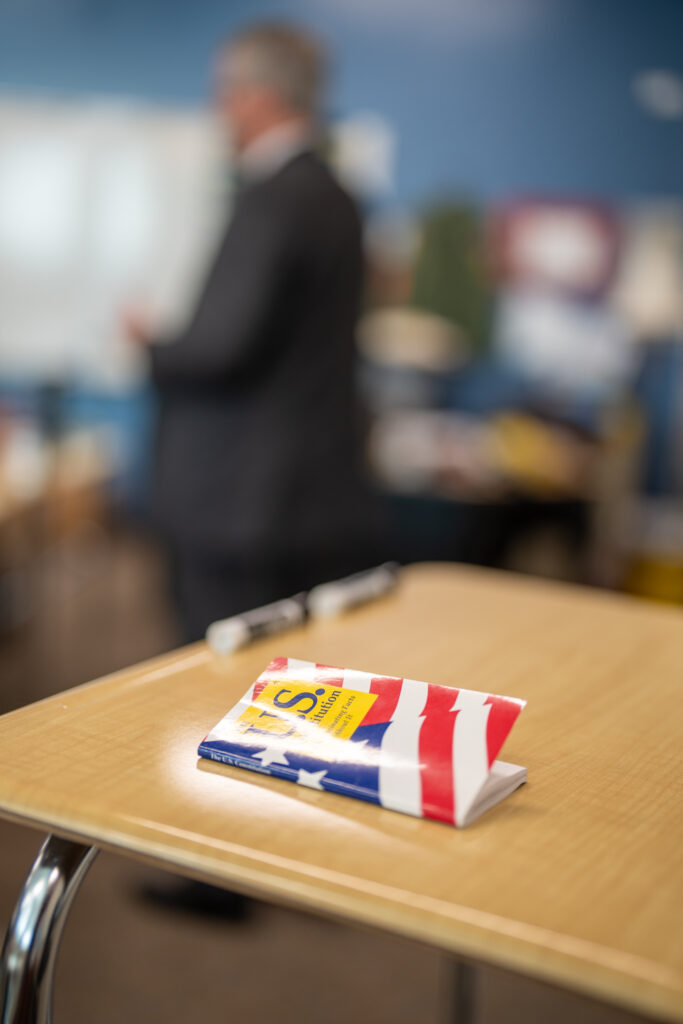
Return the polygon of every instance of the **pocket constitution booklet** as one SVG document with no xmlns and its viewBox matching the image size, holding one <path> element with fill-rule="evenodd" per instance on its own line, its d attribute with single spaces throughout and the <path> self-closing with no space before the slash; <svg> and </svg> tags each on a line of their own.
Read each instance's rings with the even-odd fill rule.
<svg viewBox="0 0 683 1024">
<path fill-rule="evenodd" d="M 270 664 L 239 701 L 201 742 L 198 752 L 202 757 L 290 780 L 304 786 L 363 799 L 393 810 L 465 827 L 527 780 L 527 769 L 495 760 L 526 701 L 519 699 L 279 657 Z"/>
</svg>

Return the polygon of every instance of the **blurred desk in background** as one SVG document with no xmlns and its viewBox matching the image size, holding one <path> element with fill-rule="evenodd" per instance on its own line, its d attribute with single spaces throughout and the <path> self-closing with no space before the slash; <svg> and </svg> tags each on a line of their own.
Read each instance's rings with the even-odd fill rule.
<svg viewBox="0 0 683 1024">
<path fill-rule="evenodd" d="M 114 471 L 110 455 L 97 432 L 80 431 L 55 442 L 46 442 L 28 432 L 17 442 L 11 428 L 0 442 L 0 527 L 17 520 L 37 513 L 42 518 L 44 539 L 48 541 L 63 534 L 84 519 L 101 519 L 104 511 L 106 485 L 111 479 Z"/>
<path fill-rule="evenodd" d="M 221 662 L 202 643 L 0 718 L 0 815 L 89 846 L 109 848 L 196 878 L 325 915 L 407 936 L 465 959 L 498 965 L 658 1018 L 683 1022 L 683 877 L 680 803 L 683 653 L 680 612 L 627 599 L 479 570 L 443 565 L 406 568 L 397 593 L 335 621 L 322 621 L 261 642 Z M 528 703 L 503 756 L 529 768 L 529 783 L 465 831 L 241 770 L 197 761 L 196 745 L 274 656 L 284 655 L 528 698 Z M 52 839 L 75 888 L 88 858 L 88 848 Z M 60 863 L 48 859 L 53 881 L 60 878 Z"/>
<path fill-rule="evenodd" d="M 114 471 L 112 461 L 97 432 L 82 431 L 48 443 L 34 430 L 21 428 L 15 431 L 5 426 L 0 437 L 0 642 L 3 655 L 10 650 L 11 669 L 3 662 L 0 709 L 37 697 L 35 682 L 48 673 L 59 676 L 53 663 L 47 668 L 50 660 L 44 630 L 37 628 L 41 613 L 62 596 L 75 561 L 84 562 L 65 555 L 101 536 L 109 520 L 109 489 Z"/>
<path fill-rule="evenodd" d="M 572 582 L 588 582 L 612 587 L 621 585 L 625 576 L 626 522 L 636 491 L 640 434 L 638 419 L 631 408 L 612 410 L 601 430 L 583 431 L 545 417 L 515 410 L 488 416 L 420 409 L 394 411 L 376 418 L 370 437 L 370 460 L 376 477 L 393 508 L 389 517 L 395 528 L 394 551 L 402 561 L 448 559 L 522 571 Z"/>
</svg>

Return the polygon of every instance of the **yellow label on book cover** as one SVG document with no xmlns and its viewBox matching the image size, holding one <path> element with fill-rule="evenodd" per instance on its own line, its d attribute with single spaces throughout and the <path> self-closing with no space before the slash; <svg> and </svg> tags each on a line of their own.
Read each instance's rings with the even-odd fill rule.
<svg viewBox="0 0 683 1024">
<path fill-rule="evenodd" d="M 284 680 L 269 682 L 237 720 L 236 725 L 242 734 L 266 734 L 279 737 L 304 737 L 311 740 L 329 735 L 342 739 L 350 737 L 363 720 L 377 698 L 376 694 L 320 684 L 302 683 Z"/>
</svg>

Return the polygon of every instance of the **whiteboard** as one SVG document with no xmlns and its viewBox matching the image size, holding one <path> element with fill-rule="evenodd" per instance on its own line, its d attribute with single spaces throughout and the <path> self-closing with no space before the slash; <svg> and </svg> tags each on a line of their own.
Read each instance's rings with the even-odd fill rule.
<svg viewBox="0 0 683 1024">
<path fill-rule="evenodd" d="M 42 99 L 0 95 L 0 376 L 73 381 L 111 391 L 127 390 L 142 374 L 140 354 L 125 341 L 120 322 L 121 308 L 132 304 L 148 310 L 163 333 L 180 328 L 187 317 L 230 210 L 227 164 L 220 137 L 208 111 L 154 106 L 133 101 Z"/>
</svg>

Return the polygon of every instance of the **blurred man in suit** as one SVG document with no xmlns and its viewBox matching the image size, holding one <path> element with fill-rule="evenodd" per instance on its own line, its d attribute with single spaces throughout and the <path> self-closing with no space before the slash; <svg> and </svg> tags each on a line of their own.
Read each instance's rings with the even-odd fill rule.
<svg viewBox="0 0 683 1024">
<path fill-rule="evenodd" d="M 324 71 L 321 49 L 306 33 L 281 25 L 262 25 L 232 37 L 220 54 L 216 72 L 216 105 L 233 143 L 241 187 L 233 214 L 187 330 L 173 339 L 156 339 L 139 316 L 128 315 L 128 330 L 139 342 L 148 343 L 152 378 L 161 400 L 155 490 L 157 518 L 173 553 L 175 591 L 186 641 L 201 637 L 210 621 L 251 608 L 362 567 L 371 557 L 366 546 L 368 503 L 359 463 L 359 428 L 354 379 L 354 331 L 362 288 L 361 225 L 354 205 L 313 150 Z"/>
</svg>

